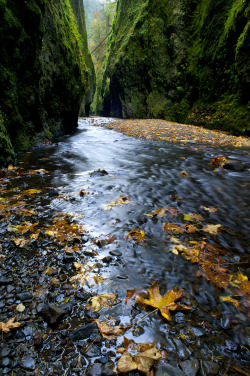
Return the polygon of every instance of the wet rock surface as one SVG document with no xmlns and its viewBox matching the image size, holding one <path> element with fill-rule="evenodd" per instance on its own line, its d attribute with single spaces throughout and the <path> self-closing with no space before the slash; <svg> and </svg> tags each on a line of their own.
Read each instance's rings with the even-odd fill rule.
<svg viewBox="0 0 250 376">
<path fill-rule="evenodd" d="M 121 354 L 116 350 L 124 346 L 124 337 L 139 344 L 155 343 L 164 356 L 152 366 L 155 376 L 169 375 L 180 376 L 224 375 L 235 376 L 237 371 L 232 366 L 249 373 L 249 333 L 247 311 L 221 299 L 226 296 L 236 297 L 239 280 L 233 278 L 240 272 L 247 276 L 247 251 L 249 190 L 246 185 L 246 171 L 233 173 L 224 169 L 215 171 L 209 167 L 210 159 L 223 151 L 215 149 L 194 150 L 188 147 L 135 139 L 101 128 L 96 129 L 89 124 L 99 119 L 82 121 L 78 132 L 55 145 L 20 156 L 17 170 L 7 170 L 1 181 L 0 258 L 0 322 L 5 324 L 12 319 L 22 325 L 4 332 L 0 345 L 0 375 L 24 376 L 29 375 L 112 375 Z M 178 252 L 170 252 L 172 241 L 205 241 L 218 245 L 216 257 L 225 257 L 223 267 L 232 266 L 232 284 L 224 289 L 207 280 L 198 264 L 186 259 Z M 135 288 L 144 293 L 158 279 L 162 295 L 177 286 L 181 287 L 182 297 L 176 302 L 193 308 L 185 311 L 171 311 L 171 321 L 166 320 L 160 312 L 148 306 L 143 309 L 132 299 L 127 299 L 127 291 Z M 200 233 L 168 234 L 163 228 L 165 222 L 181 225 L 194 224 L 201 231 L 205 224 L 221 224 L 223 229 L 219 234 Z M 124 333 L 109 339 L 101 335 L 96 323 L 97 319 L 110 325 L 127 327 Z M 142 242 L 127 238 L 127 234 L 134 229 L 146 234 Z M 112 206 L 122 195 L 126 195 L 132 203 Z M 159 207 L 172 209 L 161 217 L 151 213 Z M 230 150 L 227 154 L 236 154 L 247 162 L 249 158 L 246 152 Z M 93 298 L 113 294 L 116 300 L 104 302 Z M 196 222 L 187 220 L 194 211 L 204 218 Z M 137 369 L 126 374 L 130 376 L 142 375 Z M 93 142 L 98 146 L 95 156 L 91 155 Z M 185 170 L 189 173 L 188 178 L 178 175 Z M 84 187 L 86 193 L 83 198 L 78 194 Z M 89 173 L 101 170 L 95 178 Z M 42 174 L 33 172 L 42 169 L 48 172 Z M 103 205 L 110 205 L 110 210 L 103 210 Z M 206 210 L 216 207 L 216 212 Z"/>
</svg>

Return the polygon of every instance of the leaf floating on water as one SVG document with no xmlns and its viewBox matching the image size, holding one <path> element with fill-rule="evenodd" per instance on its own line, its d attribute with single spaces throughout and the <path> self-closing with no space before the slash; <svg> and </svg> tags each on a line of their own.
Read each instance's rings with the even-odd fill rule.
<svg viewBox="0 0 250 376">
<path fill-rule="evenodd" d="M 212 208 L 214 207 L 210 208 L 208 207 L 202 206 L 202 209 L 206 211 L 209 211 L 210 213 L 214 213 L 218 211 L 218 209 L 216 208 Z"/>
<path fill-rule="evenodd" d="M 191 225 L 185 225 L 185 232 L 187 233 L 192 233 L 201 231 L 196 227 L 196 226 L 189 224 Z"/>
<path fill-rule="evenodd" d="M 110 210 L 116 206 L 119 205 L 129 204 L 133 201 L 130 201 L 128 197 L 124 196 L 120 196 L 117 200 L 115 200 L 109 204 L 106 205 L 102 205 L 103 209 L 102 210 L 106 211 Z"/>
<path fill-rule="evenodd" d="M 212 164 L 216 166 L 217 167 L 223 168 L 223 166 L 229 161 L 224 157 L 216 157 L 212 160 Z"/>
<path fill-rule="evenodd" d="M 117 336 L 120 336 L 124 334 L 125 330 L 126 330 L 132 326 L 121 327 L 123 326 L 111 326 L 105 322 L 100 321 L 99 319 L 96 319 L 92 321 L 96 323 L 103 338 L 105 338 L 109 340 L 116 339 Z"/>
<path fill-rule="evenodd" d="M 93 297 L 88 300 L 89 304 L 86 307 L 87 310 L 93 310 L 91 311 L 96 312 L 98 311 L 102 308 L 104 307 L 108 307 L 111 308 L 116 299 L 116 295 L 112 293 L 103 293 L 105 294 L 98 295 Z"/>
<path fill-rule="evenodd" d="M 16 318 L 17 317 L 14 317 L 11 319 L 6 323 L 0 322 L 0 330 L 5 333 L 8 333 L 10 330 L 21 326 L 21 323 L 15 322 L 14 322 Z"/>
<path fill-rule="evenodd" d="M 195 213 L 187 213 L 189 214 L 184 214 L 184 220 L 187 221 L 198 221 L 202 220 L 201 221 L 205 219 L 201 216 Z"/>
<path fill-rule="evenodd" d="M 138 230 L 132 229 L 134 230 L 132 230 L 126 235 L 126 239 L 130 240 L 134 240 L 136 243 L 140 243 L 143 242 L 144 239 L 146 235 L 144 231 L 140 229 Z"/>
<path fill-rule="evenodd" d="M 222 228 L 222 225 L 220 224 L 215 225 L 209 224 L 204 227 L 203 228 L 202 230 L 208 233 L 213 235 L 217 235 Z"/>
<path fill-rule="evenodd" d="M 188 310 L 192 307 L 175 303 L 175 301 L 181 298 L 182 292 L 180 288 L 176 287 L 172 290 L 167 291 L 167 292 L 163 297 L 160 293 L 158 284 L 159 282 L 157 279 L 153 284 L 148 290 L 149 296 L 149 301 L 138 295 L 135 301 L 139 304 L 145 304 L 155 308 L 159 309 L 161 313 L 167 320 L 171 320 L 170 311 L 179 310 Z"/>
<path fill-rule="evenodd" d="M 184 230 L 179 226 L 171 223 L 166 223 L 168 222 L 164 223 L 163 228 L 166 232 L 171 232 L 175 234 L 178 234 L 183 233 Z"/>
</svg>

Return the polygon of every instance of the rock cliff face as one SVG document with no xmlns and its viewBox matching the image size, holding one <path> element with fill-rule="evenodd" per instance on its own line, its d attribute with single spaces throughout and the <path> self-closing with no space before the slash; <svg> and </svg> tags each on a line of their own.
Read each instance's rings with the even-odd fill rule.
<svg viewBox="0 0 250 376">
<path fill-rule="evenodd" d="M 77 125 L 77 120 L 80 107 L 84 101 L 84 109 L 89 105 L 94 89 L 94 73 L 91 58 L 88 51 L 84 15 L 79 13 L 83 10 L 80 0 L 67 0 L 31 0 L 27 1 L 9 0 L 0 0 L 0 132 L 0 163 L 8 162 L 14 155 L 13 146 L 18 150 L 27 148 L 40 140 L 74 129 Z M 77 11 L 77 21 L 73 10 Z"/>
<path fill-rule="evenodd" d="M 117 12 L 109 42 L 109 51 L 101 90 L 102 114 L 109 116 L 144 118 L 162 118 L 174 121 L 185 122 L 231 131 L 240 134 L 249 132 L 250 88 L 250 60 L 249 56 L 250 40 L 250 6 L 247 0 L 176 0 L 118 0 Z"/>
</svg>

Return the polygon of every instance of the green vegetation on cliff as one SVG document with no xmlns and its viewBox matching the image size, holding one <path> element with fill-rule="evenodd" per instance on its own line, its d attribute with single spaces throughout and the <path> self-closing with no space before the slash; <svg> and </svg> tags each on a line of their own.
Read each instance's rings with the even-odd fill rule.
<svg viewBox="0 0 250 376">
<path fill-rule="evenodd" d="M 16 150 L 26 149 L 39 140 L 72 130 L 76 127 L 79 110 L 82 102 L 88 106 L 93 96 L 94 88 L 94 72 L 91 58 L 88 51 L 84 16 L 81 0 L 65 0 L 30 0 L 25 2 L 0 0 L 0 93 L 0 107 L 1 119 L 0 142 L 1 162 L 10 159 L 13 155 L 13 145 Z M 74 10 L 79 10 L 75 17 Z"/>
<path fill-rule="evenodd" d="M 109 42 L 109 53 L 107 57 L 100 98 L 101 111 L 104 115 L 135 118 L 161 118 L 181 122 L 187 122 L 208 127 L 229 130 L 237 134 L 249 132 L 250 90 L 250 60 L 249 56 L 250 42 L 250 7 L 246 0 L 190 0 L 173 1 L 169 0 L 118 0 L 117 12 Z"/>
</svg>

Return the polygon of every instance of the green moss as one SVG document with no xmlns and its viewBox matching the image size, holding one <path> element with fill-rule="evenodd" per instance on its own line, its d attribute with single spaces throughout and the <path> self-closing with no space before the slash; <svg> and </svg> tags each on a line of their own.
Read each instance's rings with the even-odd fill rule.
<svg viewBox="0 0 250 376">
<path fill-rule="evenodd" d="M 0 110 L 0 165 L 2 165 L 11 161 L 14 157 L 14 151 L 8 134 L 5 125 L 5 120 Z"/>
<path fill-rule="evenodd" d="M 88 50 L 83 6 L 81 0 L 71 0 L 72 7 L 69 0 L 31 0 L 24 2 L 17 2 L 0 0 L 0 68 L 1 72 L 0 79 L 0 106 L 5 116 L 5 127 L 10 140 L 16 150 L 29 148 L 37 139 L 41 140 L 46 137 L 51 137 L 63 132 L 76 128 L 80 106 L 83 100 L 89 104 L 93 96 L 94 86 L 94 72 L 90 54 Z M 72 8 L 73 4 L 79 7 L 83 14 L 77 14 L 77 19 Z M 39 134 L 38 139 L 35 134 Z"/>
<path fill-rule="evenodd" d="M 158 117 L 181 122 L 192 120 L 193 113 L 197 108 L 212 109 L 212 113 L 205 117 L 200 116 L 202 125 L 231 131 L 235 133 L 243 133 L 249 118 L 247 106 L 250 94 L 249 41 L 249 19 L 250 7 L 245 0 L 211 0 L 191 1 L 181 0 L 177 2 L 166 0 L 119 0 L 118 6 L 112 33 L 109 39 L 109 52 L 106 61 L 100 98 L 100 104 L 105 115 L 117 114 L 117 109 L 121 108 L 120 114 L 126 117 Z M 105 85 L 108 76 L 110 80 L 109 95 L 106 95 Z M 221 106 L 225 107 L 229 114 L 225 112 Z"/>
</svg>

